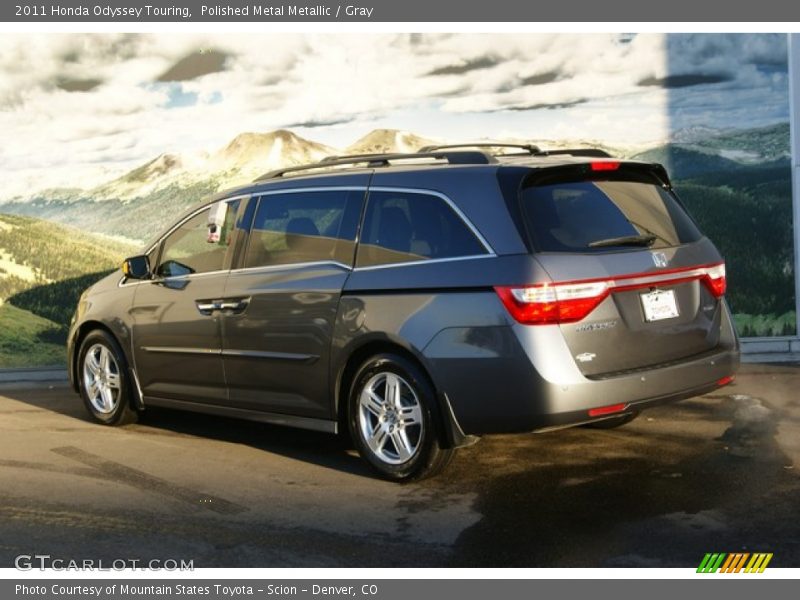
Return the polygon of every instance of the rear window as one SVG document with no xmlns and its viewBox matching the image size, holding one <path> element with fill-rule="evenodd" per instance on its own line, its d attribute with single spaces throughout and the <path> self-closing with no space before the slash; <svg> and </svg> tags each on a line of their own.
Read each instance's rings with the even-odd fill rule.
<svg viewBox="0 0 800 600">
<path fill-rule="evenodd" d="M 624 181 L 579 181 L 527 187 L 520 192 L 523 210 L 533 245 L 538 251 L 553 252 L 605 252 L 638 247 L 665 248 L 697 241 L 703 236 L 669 190 L 651 183 Z"/>
</svg>

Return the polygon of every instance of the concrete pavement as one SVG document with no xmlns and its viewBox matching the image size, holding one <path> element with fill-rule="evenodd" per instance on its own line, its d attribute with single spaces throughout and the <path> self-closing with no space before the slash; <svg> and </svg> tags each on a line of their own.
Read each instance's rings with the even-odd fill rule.
<svg viewBox="0 0 800 600">
<path fill-rule="evenodd" d="M 347 446 L 333 436 L 199 415 L 162 410 L 146 412 L 142 422 L 119 430 L 90 423 L 77 396 L 60 383 L 4 384 L 0 389 L 0 566 L 12 566 L 16 555 L 42 553 L 69 559 L 193 559 L 196 567 L 295 566 L 695 566 L 708 551 L 774 551 L 772 566 L 800 566 L 800 478 L 800 367 L 745 365 L 736 383 L 709 396 L 651 410 L 627 426 L 610 432 L 580 428 L 535 435 L 491 436 L 460 452 L 443 477 L 402 486 L 376 479 Z"/>
</svg>

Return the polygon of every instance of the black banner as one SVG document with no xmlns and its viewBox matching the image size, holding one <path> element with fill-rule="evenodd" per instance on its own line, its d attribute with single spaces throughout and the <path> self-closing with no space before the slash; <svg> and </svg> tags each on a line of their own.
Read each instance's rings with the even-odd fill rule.
<svg viewBox="0 0 800 600">
<path fill-rule="evenodd" d="M 710 0 L 672 0 L 668 2 L 643 2 L 639 0 L 618 0 L 570 2 L 521 2 L 517 0 L 454 0 L 434 2 L 427 0 L 359 0 L 353 3 L 325 0 L 306 3 L 278 3 L 247 0 L 181 0 L 162 2 L 151 0 L 106 0 L 102 1 L 68 0 L 14 0 L 0 4 L 0 20 L 18 22 L 435 22 L 706 22 L 800 22 L 800 5 L 782 0 L 762 0 L 756 3 L 739 0 L 722 3 Z"/>
<path fill-rule="evenodd" d="M 794 584 L 792 580 L 765 579 L 761 576 L 731 576 L 698 575 L 696 580 L 573 580 L 569 581 L 547 580 L 484 580 L 401 579 L 260 580 L 181 580 L 161 579 L 119 580 L 105 579 L 83 580 L 69 579 L 57 580 L 47 579 L 18 581 L 8 580 L 0 582 L 0 596 L 6 600 L 83 600 L 91 598 L 106 600 L 159 600 L 178 599 L 193 600 L 296 599 L 301 600 L 354 598 L 364 600 L 407 600 L 411 598 L 458 598 L 462 600 L 488 600 L 498 598 L 600 598 L 609 597 L 634 598 L 646 597 L 650 600 L 673 600 L 677 598 L 718 597 L 728 600 L 751 599 L 757 594 L 763 597 L 791 597 Z"/>
</svg>

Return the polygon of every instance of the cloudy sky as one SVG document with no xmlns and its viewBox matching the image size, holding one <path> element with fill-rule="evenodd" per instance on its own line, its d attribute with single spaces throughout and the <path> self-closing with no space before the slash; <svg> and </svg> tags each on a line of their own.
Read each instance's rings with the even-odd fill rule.
<svg viewBox="0 0 800 600">
<path fill-rule="evenodd" d="M 143 34 L 4 34 L 0 39 L 0 174 L 7 188 L 3 195 L 50 186 L 93 185 L 163 153 L 218 149 L 240 132 L 291 128 L 300 135 L 341 148 L 377 127 L 406 129 L 423 136 L 457 141 L 482 138 L 595 139 L 623 145 L 659 141 L 686 127 L 745 128 L 788 120 L 786 35 L 746 34 L 549 35 L 545 34 L 426 35 L 408 34 L 224 34 L 219 35 Z"/>
</svg>

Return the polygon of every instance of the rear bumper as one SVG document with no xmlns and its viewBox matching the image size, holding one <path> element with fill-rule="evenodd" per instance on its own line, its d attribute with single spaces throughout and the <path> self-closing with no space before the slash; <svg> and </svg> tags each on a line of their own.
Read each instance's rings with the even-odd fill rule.
<svg viewBox="0 0 800 600">
<path fill-rule="evenodd" d="M 730 362 L 723 354 L 716 355 L 717 365 L 705 363 L 697 365 L 706 372 L 706 378 L 710 373 L 709 367 L 716 368 L 722 363 L 721 373 L 725 373 L 715 380 L 692 387 L 676 391 L 672 390 L 653 396 L 642 396 L 646 394 L 653 394 L 660 386 L 662 390 L 667 388 L 666 383 L 656 381 L 652 378 L 653 372 L 647 373 L 651 384 L 642 386 L 638 394 L 634 388 L 625 393 L 604 394 L 605 399 L 599 406 L 592 398 L 586 398 L 581 402 L 582 406 L 576 410 L 574 399 L 557 403 L 550 407 L 552 411 L 531 419 L 532 431 L 570 426 L 601 420 L 609 417 L 590 417 L 589 409 L 616 404 L 625 404 L 625 409 L 608 416 L 611 417 L 643 410 L 649 408 L 706 394 L 723 387 L 717 382 L 735 373 L 738 363 L 738 355 Z M 682 377 L 687 373 L 683 370 L 671 374 Z M 603 390 L 592 390 L 598 394 L 602 394 Z M 661 378 L 658 373 L 656 379 Z"/>
<path fill-rule="evenodd" d="M 455 419 L 465 434 L 518 433 L 575 425 L 604 418 L 589 416 L 589 409 L 625 404 L 624 412 L 635 411 L 704 394 L 720 387 L 718 382 L 734 374 L 740 365 L 739 345 L 726 310 L 723 318 L 719 345 L 713 350 L 693 357 L 600 379 L 591 379 L 581 374 L 568 351 L 563 348 L 563 338 L 555 328 L 551 336 L 544 328 L 519 326 L 493 328 L 494 347 L 498 350 L 494 358 L 471 359 L 434 357 L 432 368 L 438 387 L 447 393 Z"/>
<path fill-rule="evenodd" d="M 579 424 L 602 419 L 589 417 L 590 409 L 625 403 L 624 412 L 635 411 L 704 394 L 721 387 L 717 382 L 735 373 L 739 364 L 739 349 L 729 349 L 679 364 L 600 381 L 591 380 L 567 385 L 548 382 L 536 374 L 530 374 L 525 382 L 514 376 L 512 381 L 504 381 L 496 390 L 493 398 L 486 393 L 476 397 L 470 393 L 450 394 L 454 415 L 464 433 L 475 435 L 495 433 L 518 433 Z"/>
</svg>

